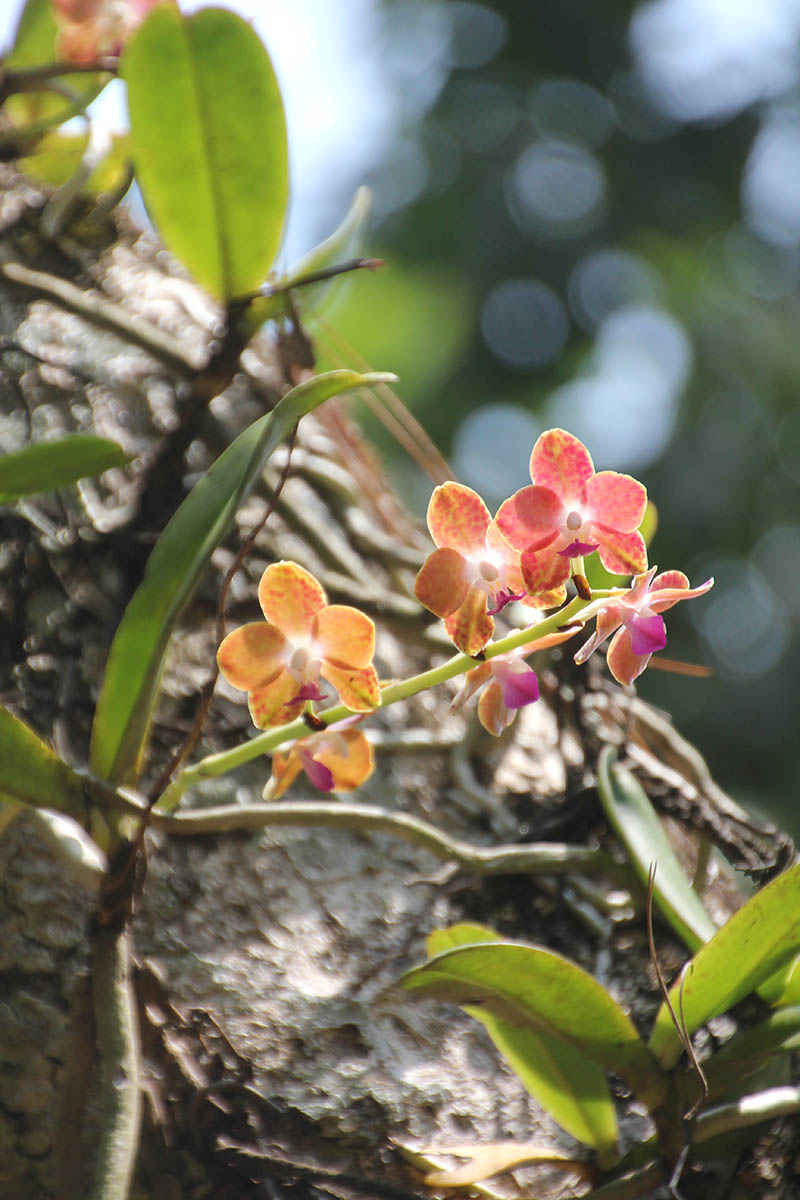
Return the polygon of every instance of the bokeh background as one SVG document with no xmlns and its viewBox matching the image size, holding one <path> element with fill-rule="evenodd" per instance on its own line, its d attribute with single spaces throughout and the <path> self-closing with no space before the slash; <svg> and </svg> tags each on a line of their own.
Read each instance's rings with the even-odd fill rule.
<svg viewBox="0 0 800 1200">
<path fill-rule="evenodd" d="M 650 561 L 685 570 L 694 584 L 713 574 L 718 584 L 707 598 L 676 608 L 668 619 L 669 656 L 713 668 L 707 679 L 647 671 L 639 692 L 668 711 L 706 755 L 717 778 L 740 801 L 785 823 L 797 836 L 800 719 L 800 0 L 651 0 L 639 4 L 572 0 L 298 0 L 290 6 L 253 0 L 231 6 L 255 21 L 276 62 L 286 99 L 292 148 L 293 206 L 285 253 L 288 262 L 333 228 L 362 181 L 374 189 L 374 219 L 366 251 L 386 258 L 386 270 L 352 280 L 315 329 L 324 363 L 361 359 L 401 376 L 399 394 L 463 479 L 493 504 L 527 482 L 530 447 L 543 428 L 562 424 L 588 443 L 598 468 L 624 469 L 646 482 L 660 514 Z M 364 413 L 390 472 L 411 503 L 423 512 L 431 485 L 380 424 Z"/>
</svg>

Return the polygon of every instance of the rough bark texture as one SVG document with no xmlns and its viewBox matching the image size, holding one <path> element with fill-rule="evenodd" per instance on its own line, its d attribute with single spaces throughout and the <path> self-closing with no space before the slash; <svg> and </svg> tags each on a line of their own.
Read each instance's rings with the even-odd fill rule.
<svg viewBox="0 0 800 1200">
<path fill-rule="evenodd" d="M 148 879 L 132 925 L 144 1058 L 144 1128 L 134 1193 L 141 1196 L 388 1195 L 425 1191 L 396 1146 L 546 1136 L 565 1149 L 578 1151 L 500 1064 L 481 1028 L 454 1008 L 411 1001 L 395 988 L 400 973 L 423 958 L 426 933 L 459 918 L 475 919 L 565 953 L 598 976 L 646 1031 L 658 1002 L 639 904 L 610 918 L 599 901 L 613 885 L 605 878 L 443 875 L 439 860 L 394 838 L 310 828 L 189 838 L 150 835 Z M 122 225 L 48 240 L 39 231 L 44 195 L 3 167 L 0 207 L 0 257 L 72 282 L 107 304 L 103 321 L 41 290 L 0 279 L 0 450 L 77 429 L 101 432 L 137 456 L 130 467 L 1 514 L 2 698 L 76 765 L 85 764 L 91 719 L 108 646 L 155 537 L 191 480 L 306 367 L 304 338 L 286 335 L 247 351 L 232 384 L 206 407 L 194 377 L 222 335 L 221 315 L 150 238 Z M 596 756 L 603 741 L 626 743 L 630 758 L 691 861 L 697 833 L 710 832 L 734 860 L 754 866 L 771 858 L 778 839 L 749 826 L 673 743 L 658 743 L 645 713 L 604 683 L 600 669 L 579 672 L 555 652 L 542 674 L 544 698 L 495 743 L 466 718 L 449 716 L 446 687 L 388 710 L 369 723 L 383 738 L 378 770 L 358 799 L 418 815 L 477 845 L 549 839 L 616 850 L 593 794 Z M 29 1200 L 87 1194 L 102 1107 L 94 1070 L 88 933 L 95 898 L 69 884 L 31 817 L 17 816 L 0 841 L 0 1199 Z M 257 615 L 254 585 L 268 561 L 293 557 L 321 578 L 332 600 L 356 602 L 378 621 L 380 676 L 403 677 L 446 649 L 410 590 L 427 542 L 395 501 L 340 402 L 302 424 L 288 484 L 232 591 L 228 628 Z M 186 615 L 169 667 L 153 745 L 151 779 L 186 733 L 213 657 L 213 615 L 220 575 L 236 548 L 237 535 L 215 557 L 215 571 Z M 733 1154 L 716 1175 L 686 1183 L 686 1195 L 791 1197 L 796 1136 L 788 1124 L 772 1128 L 753 1153 Z M 231 746 L 251 729 L 243 697 L 220 684 L 201 749 Z M 192 804 L 259 800 L 268 766 L 258 762 L 191 797 Z M 505 1194 L 557 1195 L 563 1177 L 543 1169 L 505 1182 Z M 260 517 L 286 456 L 280 451 L 239 518 L 244 532 Z M 669 977 L 685 954 L 660 926 L 661 963 Z M 143 323 L 140 336 L 115 330 L 113 304 Z M 627 1137 L 645 1127 L 619 1092 Z M 156 348 L 147 328 L 173 335 L 176 357 Z M 715 900 L 721 912 L 733 901 L 720 880 Z"/>
</svg>

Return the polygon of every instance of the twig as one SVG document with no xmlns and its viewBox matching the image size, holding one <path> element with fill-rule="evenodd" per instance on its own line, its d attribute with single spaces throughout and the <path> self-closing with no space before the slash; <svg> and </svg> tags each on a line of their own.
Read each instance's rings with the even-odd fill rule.
<svg viewBox="0 0 800 1200">
<path fill-rule="evenodd" d="M 139 1039 L 132 983 L 129 935 L 125 928 L 95 928 L 92 941 L 92 991 L 95 1027 L 100 1060 L 100 1097 L 103 1116 L 94 1179 L 88 1195 L 89 1200 L 127 1200 L 138 1148 L 141 1113 L 141 1098 L 139 1072 Z"/>
<path fill-rule="evenodd" d="M 384 810 L 378 806 L 322 802 L 293 802 L 213 807 L 172 815 L 152 812 L 152 825 L 169 833 L 193 836 L 277 827 L 301 827 L 318 826 L 367 833 L 385 833 L 429 851 L 441 860 L 455 862 L 462 868 L 480 875 L 523 874 L 601 873 L 627 886 L 632 884 L 632 872 L 604 851 L 562 843 L 546 843 L 481 847 L 452 838 L 432 825 L 409 814 Z"/>
</svg>

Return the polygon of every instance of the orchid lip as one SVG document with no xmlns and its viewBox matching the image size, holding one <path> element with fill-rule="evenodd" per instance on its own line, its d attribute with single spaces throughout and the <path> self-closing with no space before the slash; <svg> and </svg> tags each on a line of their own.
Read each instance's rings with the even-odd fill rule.
<svg viewBox="0 0 800 1200">
<path fill-rule="evenodd" d="M 586 556 L 595 551 L 599 548 L 599 544 L 593 544 L 581 542 L 576 540 L 563 549 L 556 552 L 559 556 L 567 558 L 573 558 Z"/>
<path fill-rule="evenodd" d="M 495 597 L 495 607 L 487 610 L 487 616 L 494 616 L 501 612 L 506 606 L 513 602 L 521 600 L 526 596 L 527 592 L 515 593 L 504 590 L 497 593 Z"/>
</svg>

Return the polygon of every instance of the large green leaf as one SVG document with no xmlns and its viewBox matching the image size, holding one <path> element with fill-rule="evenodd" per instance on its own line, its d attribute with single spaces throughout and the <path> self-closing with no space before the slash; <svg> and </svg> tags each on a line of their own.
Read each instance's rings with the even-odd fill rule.
<svg viewBox="0 0 800 1200">
<path fill-rule="evenodd" d="M 80 112 L 91 102 L 110 78 L 110 74 L 79 73 L 62 76 L 58 81 L 66 91 L 58 91 L 49 86 L 39 91 L 26 91 L 17 93 L 9 97 L 4 107 L 18 128 L 43 130 L 56 125 Z M 55 61 L 57 29 L 50 0 L 27 0 L 18 23 L 11 51 L 5 60 L 4 66 L 13 70 L 43 66 Z M 0 142 L 15 137 L 15 130 L 7 129 Z"/>
<path fill-rule="evenodd" d="M 394 381 L 394 376 L 340 370 L 314 377 L 286 394 L 272 412 L 253 423 L 225 451 L 191 491 L 159 537 L 147 563 L 144 578 L 129 604 L 114 639 L 93 725 L 90 764 L 96 776 L 114 783 L 134 782 L 139 774 L 164 661 L 176 622 L 241 503 L 275 447 L 283 440 L 301 417 L 332 396 L 379 382 Z"/>
<path fill-rule="evenodd" d="M 497 1049 L 506 1059 L 525 1087 L 563 1128 L 574 1137 L 602 1153 L 615 1150 L 617 1142 L 617 1127 L 614 1107 L 603 1069 L 570 1043 L 546 1033 L 520 1028 L 471 1004 L 464 1009 L 483 1024 Z M 427 939 L 428 953 L 433 956 L 458 946 L 502 942 L 501 936 L 482 926 L 464 923 L 433 932 Z"/>
<path fill-rule="evenodd" d="M 800 948 L 800 866 L 795 866 L 775 879 L 747 902 L 694 956 L 685 975 L 682 1000 L 683 1020 L 689 1035 L 713 1017 L 726 1011 L 756 989 L 782 965 L 788 962 Z M 665 1004 L 661 1005 L 649 1043 L 650 1051 L 668 1069 L 678 1060 L 682 1047 Z M 680 1008 L 680 988 L 677 982 L 670 991 L 670 998 L 676 1013 Z"/>
<path fill-rule="evenodd" d="M 288 153 L 281 95 L 267 51 L 250 25 L 230 11 L 210 7 L 184 18 L 173 5 L 156 6 L 125 47 L 120 68 L 128 87 L 132 153 L 147 209 L 163 241 L 211 294 L 224 301 L 259 288 L 272 264 L 279 245 L 288 196 Z"/>
<path fill-rule="evenodd" d="M 125 465 L 130 459 L 118 444 L 110 440 L 90 435 L 72 435 L 62 439 L 32 444 L 20 450 L 0 457 L 0 503 L 8 503 L 25 496 L 66 486 L 86 477 L 97 475 L 111 468 Z"/>
<path fill-rule="evenodd" d="M 86 800 L 80 777 L 41 740 L 33 730 L 4 707 L 0 707 L 0 799 L 14 803 L 57 810 L 81 822 L 86 813 Z"/>
<path fill-rule="evenodd" d="M 543 948 L 503 942 L 454 948 L 434 956 L 428 963 L 407 973 L 402 980 L 408 990 L 478 1009 L 518 1030 L 527 1030 L 567 1042 L 580 1056 L 624 1078 L 644 1103 L 653 1108 L 663 1100 L 667 1082 L 626 1014 L 604 988 L 580 967 Z"/>
<path fill-rule="evenodd" d="M 685 875 L 661 822 L 642 787 L 629 771 L 615 763 L 616 752 L 609 745 L 601 753 L 598 774 L 598 791 L 604 811 L 622 843 L 635 870 L 646 886 L 652 865 L 656 868 L 653 890 L 654 902 L 675 931 L 692 951 L 714 936 L 716 927 Z"/>
</svg>

